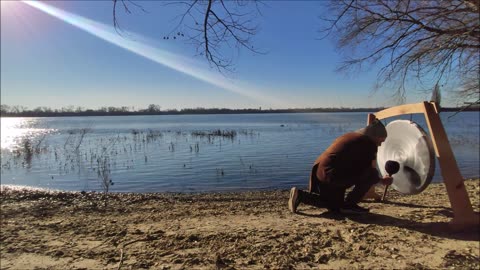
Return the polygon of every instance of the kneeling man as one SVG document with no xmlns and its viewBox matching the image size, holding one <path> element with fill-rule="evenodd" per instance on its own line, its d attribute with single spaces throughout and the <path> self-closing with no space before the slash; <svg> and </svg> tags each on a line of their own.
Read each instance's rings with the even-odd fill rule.
<svg viewBox="0 0 480 270">
<path fill-rule="evenodd" d="M 388 176 L 381 178 L 376 167 L 376 157 L 378 146 L 385 141 L 387 134 L 385 127 L 380 121 L 376 120 L 369 125 L 357 131 L 345 134 L 336 139 L 316 160 L 311 171 L 309 186 L 309 191 L 303 191 L 293 187 L 290 192 L 289 208 L 292 213 L 296 213 L 298 205 L 302 203 L 328 209 L 333 212 L 350 213 L 365 213 L 370 210 L 357 205 L 363 197 L 372 186 L 380 182 L 385 185 L 390 185 L 394 179 Z M 345 197 L 346 190 L 353 186 L 353 190 Z"/>
</svg>

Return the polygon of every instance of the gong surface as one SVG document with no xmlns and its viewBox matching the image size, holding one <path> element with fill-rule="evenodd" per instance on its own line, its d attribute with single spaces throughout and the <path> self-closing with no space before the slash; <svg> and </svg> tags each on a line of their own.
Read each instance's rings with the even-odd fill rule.
<svg viewBox="0 0 480 270">
<path fill-rule="evenodd" d="M 398 173 L 394 174 L 392 187 L 396 190 L 404 194 L 417 194 L 423 191 L 430 183 L 433 177 L 435 166 L 435 157 L 433 148 L 429 137 L 425 131 L 418 125 L 412 121 L 404 120 L 391 121 L 386 127 L 387 131 L 387 137 L 384 143 L 378 149 L 377 158 L 378 168 L 382 175 L 386 175 L 385 164 L 388 160 L 393 160 L 399 162 L 400 166 Z"/>
</svg>

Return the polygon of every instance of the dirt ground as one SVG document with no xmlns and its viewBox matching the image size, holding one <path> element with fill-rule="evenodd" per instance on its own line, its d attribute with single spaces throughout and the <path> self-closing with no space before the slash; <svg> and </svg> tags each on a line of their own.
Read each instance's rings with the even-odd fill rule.
<svg viewBox="0 0 480 270">
<path fill-rule="evenodd" d="M 365 202 L 361 204 L 372 209 L 370 214 L 358 216 L 344 216 L 327 214 L 325 210 L 303 205 L 299 206 L 299 214 L 292 214 L 287 210 L 288 191 L 193 194 L 110 194 L 109 205 L 105 211 L 100 193 L 75 193 L 34 191 L 3 189 L 0 196 L 1 204 L 0 269 L 264 269 L 440 269 L 480 269 L 480 241 L 478 228 L 464 232 L 450 232 L 445 224 L 453 217 L 444 184 L 432 184 L 423 193 L 413 196 L 404 196 L 391 191 L 387 203 Z M 480 180 L 465 181 L 475 212 L 479 212 Z"/>
</svg>

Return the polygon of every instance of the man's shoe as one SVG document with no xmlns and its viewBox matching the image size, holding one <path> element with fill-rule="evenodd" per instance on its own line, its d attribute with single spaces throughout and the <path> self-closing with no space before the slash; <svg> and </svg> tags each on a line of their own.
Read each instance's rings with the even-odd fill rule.
<svg viewBox="0 0 480 270">
<path fill-rule="evenodd" d="M 341 208 L 341 212 L 345 214 L 364 214 L 369 213 L 369 210 L 370 209 L 361 207 L 356 204 L 353 204 L 349 205 L 345 205 L 345 206 Z"/>
<path fill-rule="evenodd" d="M 338 208 L 328 207 L 327 210 L 328 210 L 327 212 L 331 214 L 341 214 L 342 212 L 340 208 Z"/>
<path fill-rule="evenodd" d="M 288 205 L 289 209 L 292 213 L 296 213 L 297 209 L 298 206 L 300 202 L 299 197 L 299 191 L 296 187 L 292 187 L 290 191 L 290 195 Z"/>
</svg>

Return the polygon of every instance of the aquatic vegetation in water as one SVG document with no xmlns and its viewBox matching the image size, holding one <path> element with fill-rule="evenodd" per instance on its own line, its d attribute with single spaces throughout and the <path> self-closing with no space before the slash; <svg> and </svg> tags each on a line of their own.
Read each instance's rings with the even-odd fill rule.
<svg viewBox="0 0 480 270">
<path fill-rule="evenodd" d="M 192 169 L 192 158 L 198 157 L 202 149 L 209 150 L 216 147 L 221 152 L 224 146 L 230 143 L 240 142 L 240 136 L 257 138 L 260 134 L 252 130 L 223 130 L 219 129 L 196 131 L 140 129 L 133 129 L 126 133 L 114 135 L 99 135 L 94 129 L 90 128 L 72 129 L 65 132 L 58 132 L 51 134 L 45 134 L 37 139 L 25 138 L 16 150 L 12 153 L 2 150 L 1 168 L 2 172 L 23 169 L 36 166 L 36 170 L 48 171 L 48 175 L 52 175 L 49 182 L 54 182 L 58 180 L 64 180 L 64 175 L 77 174 L 79 179 L 98 179 L 98 188 L 106 194 L 110 191 L 113 184 L 112 176 L 121 171 L 138 169 L 147 164 L 154 164 L 166 154 L 173 155 L 177 153 L 179 158 L 189 158 L 189 161 L 183 162 L 185 169 Z M 253 164 L 240 167 L 251 174 Z M 217 176 L 224 176 L 226 171 L 222 168 L 217 171 Z M 50 135 L 55 144 L 47 145 L 46 140 Z M 189 152 L 193 156 L 187 156 Z"/>
<path fill-rule="evenodd" d="M 450 136 L 449 141 L 451 145 L 465 146 L 474 147 L 478 147 L 480 143 L 480 141 L 478 137 L 472 136 L 467 136 L 463 134 L 455 134 L 452 136 Z"/>
<path fill-rule="evenodd" d="M 111 173 L 111 165 L 108 156 L 104 156 L 97 159 L 97 173 L 99 178 L 101 182 L 101 186 L 103 190 L 104 198 L 104 206 L 106 209 L 108 202 L 108 194 L 110 187 L 114 185 L 114 183 L 110 177 Z"/>
<path fill-rule="evenodd" d="M 234 130 L 223 130 L 217 129 L 219 130 L 207 131 L 192 131 L 191 133 L 192 137 L 221 137 L 231 139 L 233 140 L 237 135 L 237 132 Z"/>
</svg>

